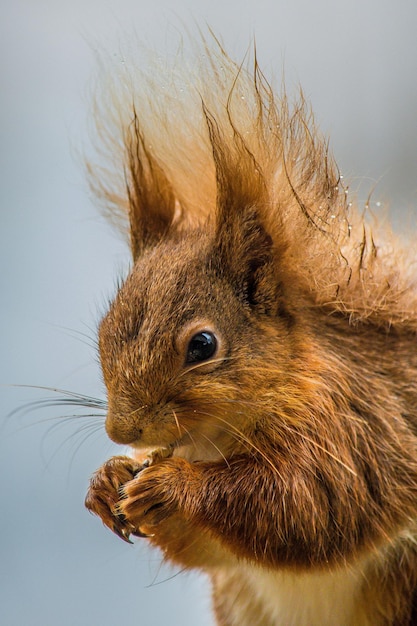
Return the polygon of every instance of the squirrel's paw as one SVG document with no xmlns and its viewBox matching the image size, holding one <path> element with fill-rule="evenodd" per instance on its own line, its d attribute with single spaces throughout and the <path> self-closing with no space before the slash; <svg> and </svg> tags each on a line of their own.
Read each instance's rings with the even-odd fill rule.
<svg viewBox="0 0 417 626">
<path fill-rule="evenodd" d="M 124 540 L 131 543 L 128 536 L 136 530 L 118 511 L 118 505 L 120 498 L 120 491 L 122 486 L 132 480 L 136 475 L 142 469 L 141 465 L 130 458 L 125 456 L 115 456 L 110 459 L 100 467 L 91 478 L 89 489 L 85 501 L 85 505 L 89 511 L 97 515 L 102 519 L 103 523 Z"/>
<path fill-rule="evenodd" d="M 120 499 L 116 509 L 123 519 L 135 529 L 132 533 L 140 536 L 144 534 L 148 535 L 154 533 L 156 526 L 178 511 L 181 497 L 190 485 L 190 477 L 194 474 L 192 465 L 183 459 L 176 457 L 167 458 L 160 462 L 144 469 L 132 480 L 124 484 L 120 490 Z"/>
</svg>

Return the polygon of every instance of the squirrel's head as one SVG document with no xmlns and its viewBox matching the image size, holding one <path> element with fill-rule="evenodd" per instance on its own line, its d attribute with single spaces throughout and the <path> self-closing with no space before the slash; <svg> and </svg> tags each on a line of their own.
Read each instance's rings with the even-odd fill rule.
<svg viewBox="0 0 417 626">
<path fill-rule="evenodd" d="M 128 190 L 130 213 L 131 244 L 134 266 L 100 325 L 99 342 L 104 379 L 108 390 L 107 432 L 115 442 L 142 447 L 191 444 L 207 455 L 224 453 L 248 424 L 260 419 L 261 409 L 253 395 L 255 386 L 264 385 L 268 362 L 284 376 L 288 338 L 293 321 L 285 303 L 279 263 L 280 253 L 263 223 L 262 208 L 266 200 L 262 181 L 251 156 L 242 149 L 239 168 L 225 177 L 226 164 L 219 148 L 216 160 L 217 165 L 218 197 L 216 215 L 199 227 L 185 228 L 177 216 L 173 193 L 161 170 L 146 152 L 139 132 L 134 132 L 136 145 L 130 154 L 141 155 L 140 169 L 135 158 L 131 164 L 131 182 Z"/>
<path fill-rule="evenodd" d="M 161 67 L 146 81 L 144 74 L 117 84 L 111 96 L 101 98 L 102 107 L 115 104 L 107 123 L 96 123 L 112 169 L 117 158 L 122 159 L 117 186 L 105 167 L 92 180 L 92 185 L 114 214 L 129 216 L 133 268 L 100 326 L 100 354 L 108 396 L 107 432 L 117 442 L 146 447 L 185 443 L 207 448 L 199 455 L 224 454 L 252 428 L 261 432 L 274 414 L 280 422 L 314 422 L 319 411 L 332 416 L 336 400 L 347 412 L 351 358 L 342 359 L 332 346 L 335 329 L 327 330 L 327 324 L 340 322 L 346 332 L 362 322 L 387 329 L 406 320 L 415 329 L 415 297 L 410 298 L 411 270 L 399 281 L 398 266 L 408 267 L 403 257 L 390 255 L 390 246 L 378 248 L 360 213 L 347 200 L 347 195 L 325 141 L 317 131 L 303 97 L 292 112 L 285 96 L 277 100 L 254 59 L 253 72 L 236 65 L 221 51 L 207 57 L 192 89 L 192 76 L 165 84 L 155 93 Z M 144 83 L 152 91 L 139 94 Z M 135 112 L 140 107 L 141 121 Z"/>
</svg>

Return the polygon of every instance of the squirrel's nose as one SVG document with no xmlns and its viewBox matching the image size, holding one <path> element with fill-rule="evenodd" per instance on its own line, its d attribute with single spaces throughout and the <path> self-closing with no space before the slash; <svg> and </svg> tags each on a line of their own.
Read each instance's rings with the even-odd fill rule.
<svg viewBox="0 0 417 626">
<path fill-rule="evenodd" d="M 140 415 L 134 412 L 130 412 L 125 414 L 112 408 L 109 403 L 109 409 L 106 417 L 105 426 L 107 434 L 111 440 L 118 444 L 130 445 L 141 440 L 143 430 L 140 425 Z"/>
</svg>

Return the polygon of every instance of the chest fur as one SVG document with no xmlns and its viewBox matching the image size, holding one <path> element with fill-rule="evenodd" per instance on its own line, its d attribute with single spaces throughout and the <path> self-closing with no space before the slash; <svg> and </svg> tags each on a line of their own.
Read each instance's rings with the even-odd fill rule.
<svg viewBox="0 0 417 626">
<path fill-rule="evenodd" d="M 230 626 L 253 626 L 254 622 L 261 626 L 356 626 L 360 622 L 362 626 L 367 626 L 366 618 L 360 614 L 361 594 L 365 575 L 360 568 L 345 568 L 328 572 L 322 572 L 299 574 L 288 572 L 274 572 L 258 568 L 240 566 L 235 572 L 219 572 L 215 577 L 216 593 L 227 596 L 227 601 L 219 600 Z"/>
</svg>

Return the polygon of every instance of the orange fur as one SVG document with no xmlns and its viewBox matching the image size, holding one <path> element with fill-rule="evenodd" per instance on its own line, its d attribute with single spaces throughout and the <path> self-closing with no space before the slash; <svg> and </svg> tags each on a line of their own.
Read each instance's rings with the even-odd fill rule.
<svg viewBox="0 0 417 626">
<path fill-rule="evenodd" d="M 134 266 L 100 325 L 99 342 L 103 373 L 108 392 L 107 432 L 114 441 L 131 445 L 134 451 L 157 449 L 148 465 L 122 456 L 109 460 L 93 478 L 85 504 L 124 539 L 135 533 L 145 535 L 174 563 L 207 571 L 212 577 L 215 609 L 219 625 L 287 623 L 289 609 L 279 597 L 278 587 L 297 589 L 303 580 L 312 589 L 323 579 L 329 587 L 350 580 L 351 595 L 341 609 L 333 605 L 330 591 L 318 605 L 313 591 L 292 614 L 293 624 L 333 624 L 337 624 L 411 625 L 415 619 L 417 489 L 417 292 L 413 275 L 416 259 L 386 227 L 372 232 L 357 208 L 351 205 L 326 143 L 316 129 L 303 97 L 292 109 L 286 97 L 277 98 L 254 60 L 251 70 L 234 64 L 219 45 L 213 53 L 203 44 L 197 75 L 174 67 L 156 82 L 138 70 L 117 78 L 112 91 L 112 108 L 97 124 L 111 163 L 120 158 L 120 180 L 91 166 L 92 184 L 112 214 L 128 217 Z M 186 360 L 192 339 L 202 331 L 212 333 L 218 343 L 214 354 L 194 364 Z M 254 584 L 258 591 L 248 602 L 246 589 Z M 262 589 L 277 589 L 277 600 Z"/>
</svg>

